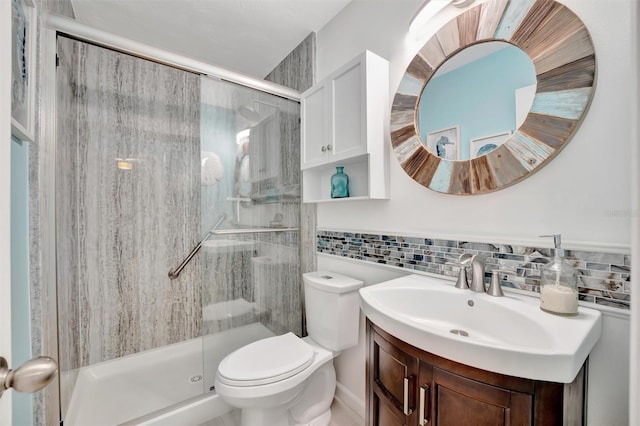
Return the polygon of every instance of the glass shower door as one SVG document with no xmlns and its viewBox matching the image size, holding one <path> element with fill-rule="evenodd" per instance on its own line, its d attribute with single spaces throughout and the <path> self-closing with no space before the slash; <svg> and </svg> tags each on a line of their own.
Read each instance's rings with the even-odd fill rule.
<svg viewBox="0 0 640 426">
<path fill-rule="evenodd" d="M 68 38 L 58 36 L 57 101 L 56 195 L 57 275 L 59 318 L 59 354 L 62 412 L 64 424 L 120 424 L 204 393 L 202 381 L 190 381 L 191 377 L 202 375 L 201 316 L 201 285 L 198 259 L 175 280 L 170 280 L 167 273 L 200 238 L 200 76 L 194 74 Z"/>
<path fill-rule="evenodd" d="M 66 424 L 131 424 L 182 405 L 207 400 L 216 410 L 204 410 L 207 414 L 222 413 L 228 408 L 212 393 L 218 362 L 233 350 L 258 339 L 291 331 L 302 334 L 298 225 L 300 213 L 299 104 L 241 86 L 208 78 L 61 36 L 58 40 L 56 183 L 57 281 L 59 316 L 59 353 L 62 418 Z M 175 278 L 168 275 L 210 230 L 217 228 Z"/>
<path fill-rule="evenodd" d="M 291 331 L 298 335 L 302 334 L 302 318 L 299 233 L 300 211 L 300 112 L 299 103 L 226 82 L 203 77 L 201 88 L 202 204 L 202 233 L 206 234 L 222 219 L 210 238 L 203 243 L 201 256 L 202 270 L 204 369 L 205 389 L 213 390 L 217 366 L 225 356 L 240 347 L 259 339 Z"/>
</svg>

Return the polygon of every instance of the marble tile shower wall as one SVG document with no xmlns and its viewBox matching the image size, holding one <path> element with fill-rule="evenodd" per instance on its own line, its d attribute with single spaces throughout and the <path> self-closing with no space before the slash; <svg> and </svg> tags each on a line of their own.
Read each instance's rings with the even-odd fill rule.
<svg viewBox="0 0 640 426">
<path fill-rule="evenodd" d="M 315 83 L 316 67 L 316 33 L 312 32 L 271 71 L 264 79 L 293 89 L 302 92 L 308 89 Z"/>
<path fill-rule="evenodd" d="M 482 255 L 487 259 L 486 276 L 484 280 L 488 280 L 493 269 L 510 269 L 516 273 L 512 275 L 500 274 L 503 286 L 511 287 L 533 292 L 539 292 L 540 271 L 555 253 L 553 249 L 539 247 L 483 243 L 381 234 L 356 233 L 325 230 L 317 230 L 317 252 L 350 258 L 380 264 L 390 265 L 407 269 L 455 277 L 458 270 L 455 265 L 460 255 L 465 253 Z M 623 309 L 630 309 L 630 255 L 590 251 L 566 250 L 565 255 L 569 261 L 580 273 L 579 291 L 581 300 Z"/>
<path fill-rule="evenodd" d="M 264 78 L 267 80 L 303 92 L 313 86 L 316 80 L 316 33 L 311 33 Z M 317 209 L 315 203 L 305 203 L 300 205 L 300 243 L 301 247 L 300 254 L 300 268 L 302 273 L 317 270 L 317 263 L 315 253 L 316 240 L 315 236 Z M 300 133 L 297 132 L 297 147 L 300 146 Z M 296 149 L 296 159 L 299 160 L 300 151 Z M 299 174 L 299 167 L 295 166 L 294 168 Z"/>
<path fill-rule="evenodd" d="M 275 334 L 282 334 L 290 331 L 296 334 L 301 335 L 302 319 L 300 281 L 299 239 L 297 230 L 274 234 L 257 234 L 233 238 L 233 243 L 229 243 L 229 237 L 223 237 L 227 244 L 219 247 L 215 245 L 216 237 L 210 240 L 213 244 L 205 244 L 201 252 L 202 266 L 203 316 L 203 334 L 210 334 L 257 322 L 261 323 Z"/>
<path fill-rule="evenodd" d="M 48 195 L 42 189 L 45 180 L 42 165 L 48 160 L 47 151 L 49 145 L 45 142 L 50 135 L 47 130 L 47 122 L 43 121 L 45 114 L 41 114 L 46 108 L 42 95 L 42 83 L 49 74 L 48 62 L 45 58 L 49 51 L 38 44 L 35 50 L 37 58 L 35 72 L 31 74 L 31 82 L 35 83 L 36 101 L 33 105 L 35 109 L 35 139 L 29 145 L 29 238 L 30 242 L 29 257 L 29 269 L 31 324 L 31 354 L 53 354 L 57 352 L 57 324 L 50 320 L 50 300 L 56 297 L 48 283 L 49 272 L 55 269 L 55 260 L 43 255 L 51 234 L 51 229 L 43 212 L 47 205 Z M 33 408 L 33 425 L 53 424 L 59 420 L 58 391 L 55 386 L 49 386 L 42 391 L 32 394 Z M 74 19 L 75 15 L 71 0 L 35 0 L 36 12 L 38 17 L 46 13 L 52 13 Z M 38 18 L 35 23 L 38 41 L 42 30 L 42 21 Z"/>
<path fill-rule="evenodd" d="M 300 155 L 299 105 L 293 102 L 277 101 L 267 97 L 266 102 L 278 103 L 280 111 L 252 127 L 249 154 L 251 161 L 251 203 L 241 203 L 240 208 L 241 223 L 257 227 L 300 227 L 300 173 L 299 169 Z M 257 319 L 266 327 L 276 334 L 291 332 L 302 335 L 300 276 L 300 237 L 298 231 L 271 234 L 253 234 L 241 240 L 249 240 L 254 247 L 253 252 L 243 267 L 245 278 L 242 292 L 232 295 L 255 303 Z"/>
<path fill-rule="evenodd" d="M 60 370 L 64 371 L 196 337 L 201 334 L 201 295 L 200 268 L 198 259 L 174 282 L 167 277 L 168 270 L 178 264 L 200 238 L 200 157 L 199 134 L 200 76 L 59 36 L 58 41 L 58 136 L 56 194 L 57 238 L 59 298 Z M 133 158 L 131 170 L 118 169 L 117 158 Z"/>
</svg>

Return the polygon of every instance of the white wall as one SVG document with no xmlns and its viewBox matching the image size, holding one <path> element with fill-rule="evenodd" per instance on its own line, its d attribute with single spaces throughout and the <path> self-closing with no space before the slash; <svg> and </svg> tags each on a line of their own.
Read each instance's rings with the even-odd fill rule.
<svg viewBox="0 0 640 426">
<path fill-rule="evenodd" d="M 513 186 L 495 193 L 478 196 L 449 196 L 433 192 L 412 181 L 402 170 L 392 154 L 390 165 L 390 200 L 318 204 L 318 228 L 383 232 L 447 238 L 512 243 L 537 242 L 540 234 L 562 233 L 566 247 L 587 247 L 626 252 L 630 251 L 632 206 L 630 194 L 632 190 L 631 165 L 633 127 L 638 115 L 638 102 L 633 97 L 633 83 L 637 78 L 638 54 L 633 36 L 638 16 L 633 0 L 557 0 L 572 10 L 584 21 L 592 36 L 597 56 L 597 85 L 593 102 L 584 122 L 566 148 L 540 172 Z M 390 61 L 390 93 L 394 94 L 407 66 L 420 46 L 444 23 L 462 11 L 450 7 L 437 16 L 419 39 L 408 35 L 409 21 L 423 0 L 355 0 L 317 34 L 317 67 L 319 80 L 367 48 Z M 594 351 L 590 364 L 589 424 L 628 425 L 629 318 L 606 315 L 604 328 L 607 334 Z M 352 407 L 359 409 L 364 400 L 364 374 L 365 350 L 363 334 L 360 346 L 344 352 L 336 361 L 340 395 L 351 400 Z M 325 256 L 319 256 L 319 268 L 330 269 L 364 279 L 367 284 L 382 281 L 399 272 Z"/>
<path fill-rule="evenodd" d="M 587 408 L 587 425 L 594 426 L 626 426 L 634 423 L 629 423 L 629 356 L 630 346 L 628 337 L 630 330 L 630 319 L 628 313 L 616 314 L 615 310 L 603 308 L 603 321 L 602 336 L 592 351 L 589 357 Z"/>
<path fill-rule="evenodd" d="M 640 312 L 637 308 L 640 304 L 640 292 L 636 291 L 632 293 L 632 306 L 637 307 L 632 312 L 631 323 L 630 386 L 630 424 L 640 424 L 640 406 L 637 402 L 640 398 Z M 640 247 L 640 202 L 640 195 L 637 190 L 640 184 L 640 149 L 639 145 L 640 139 L 640 123 L 636 120 L 633 125 L 631 142 L 633 147 L 631 159 L 632 167 L 632 211 L 634 212 L 632 230 L 632 271 L 640 270 L 640 261 L 639 257 Z M 638 52 L 640 48 L 640 6 L 636 1 L 631 14 L 635 18 L 632 24 L 631 38 L 636 41 L 632 44 L 631 52 Z M 635 93 L 635 109 L 640 106 L 640 85 L 637 78 L 631 82 L 630 93 Z M 640 74 L 640 56 L 635 54 L 635 72 L 636 76 Z"/>
<path fill-rule="evenodd" d="M 318 228 L 369 230 L 504 242 L 539 241 L 538 235 L 561 232 L 567 247 L 584 245 L 628 249 L 630 242 L 630 190 L 631 120 L 638 116 L 629 94 L 629 82 L 636 78 L 633 66 L 636 58 L 631 56 L 631 10 L 633 0 L 561 0 L 583 20 L 590 31 L 595 45 L 598 66 L 597 85 L 593 102 L 584 122 L 568 146 L 540 172 L 509 188 L 490 194 L 478 196 L 451 196 L 433 192 L 412 181 L 400 167 L 393 154 L 390 163 L 390 200 L 318 204 Z M 418 40 L 408 35 L 408 23 L 423 0 L 354 0 L 337 17 L 317 33 L 318 80 L 367 48 L 390 61 L 390 93 L 395 93 L 406 67 L 418 49 L 440 25 L 462 11 L 451 6 L 436 17 L 434 25 Z"/>
</svg>

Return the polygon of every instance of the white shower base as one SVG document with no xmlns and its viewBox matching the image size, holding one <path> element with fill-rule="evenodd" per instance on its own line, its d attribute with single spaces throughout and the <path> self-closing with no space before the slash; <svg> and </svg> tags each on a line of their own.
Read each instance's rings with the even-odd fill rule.
<svg viewBox="0 0 640 426">
<path fill-rule="evenodd" d="M 223 415 L 232 409 L 213 392 L 209 392 L 214 382 L 218 364 L 227 354 L 255 340 L 273 336 L 272 332 L 258 322 L 214 334 L 81 368 L 77 373 L 77 380 L 64 421 L 65 425 L 74 426 L 125 425 L 198 425 Z"/>
</svg>

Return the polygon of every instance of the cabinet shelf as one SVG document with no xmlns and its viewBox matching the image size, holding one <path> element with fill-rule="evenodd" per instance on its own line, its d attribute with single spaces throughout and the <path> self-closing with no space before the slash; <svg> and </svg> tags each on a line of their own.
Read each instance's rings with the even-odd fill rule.
<svg viewBox="0 0 640 426">
<path fill-rule="evenodd" d="M 372 198 L 368 196 L 358 196 L 356 197 L 336 198 L 332 198 L 326 199 L 324 198 L 313 201 L 307 201 L 310 202 L 320 203 L 345 202 L 349 202 L 366 200 L 370 200 Z"/>
<path fill-rule="evenodd" d="M 349 201 L 368 199 L 383 199 L 388 198 L 386 191 L 386 183 L 380 180 L 385 178 L 384 173 L 375 174 L 371 177 L 371 157 L 368 153 L 341 161 L 335 161 L 319 166 L 303 170 L 303 198 L 304 202 L 332 202 Z M 336 173 L 336 166 L 343 166 L 345 174 L 349 175 L 349 189 L 350 197 L 334 199 L 331 198 L 331 176 Z"/>
</svg>

